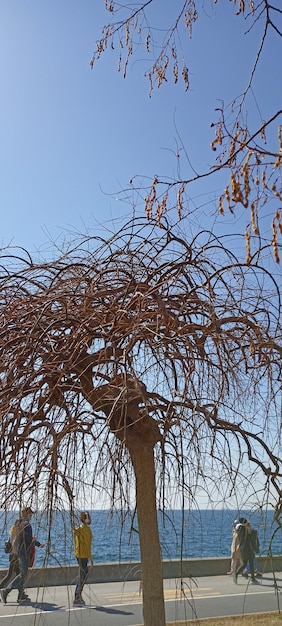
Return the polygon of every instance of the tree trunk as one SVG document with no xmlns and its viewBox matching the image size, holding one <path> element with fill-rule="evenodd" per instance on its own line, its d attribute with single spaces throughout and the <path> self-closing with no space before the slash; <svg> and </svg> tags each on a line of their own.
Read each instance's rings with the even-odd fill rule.
<svg viewBox="0 0 282 626">
<path fill-rule="evenodd" d="M 143 599 L 143 610 L 144 626 L 166 626 L 163 587 L 163 580 L 162 561 L 157 520 L 154 448 L 149 442 L 139 441 L 134 445 L 129 447 L 136 478 L 136 502 L 138 521 L 142 571 Z"/>
</svg>

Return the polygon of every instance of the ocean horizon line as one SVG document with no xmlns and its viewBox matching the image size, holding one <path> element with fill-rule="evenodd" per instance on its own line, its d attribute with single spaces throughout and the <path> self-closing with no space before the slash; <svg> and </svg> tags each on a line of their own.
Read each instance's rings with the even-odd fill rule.
<svg viewBox="0 0 282 626">
<path fill-rule="evenodd" d="M 159 536 L 163 561 L 196 558 L 217 558 L 230 556 L 232 537 L 232 528 L 234 520 L 241 516 L 247 517 L 258 531 L 260 543 L 260 555 L 267 555 L 271 549 L 272 554 L 282 554 L 282 529 L 274 523 L 273 509 L 223 509 L 174 509 L 158 510 Z M 91 516 L 91 526 L 93 538 L 93 556 L 96 563 L 140 561 L 140 549 L 137 517 L 135 511 L 130 509 L 89 509 Z M 77 513 L 81 510 L 59 509 L 53 510 L 51 524 L 48 510 L 42 509 L 36 512 L 31 521 L 33 533 L 41 544 L 45 544 L 45 548 L 36 550 L 36 567 L 46 562 L 51 566 L 63 566 L 77 563 L 74 554 L 73 525 L 80 523 Z M 18 515 L 18 510 L 7 511 L 2 515 L 2 547 L 0 541 L 0 567 L 7 567 L 8 556 L 4 551 L 4 545 L 11 527 Z"/>
<path fill-rule="evenodd" d="M 271 507 L 258 506 L 256 507 L 252 507 L 249 509 L 245 508 L 243 509 L 225 507 L 219 508 L 215 507 L 199 508 L 189 508 L 191 507 L 183 508 L 157 508 L 156 511 L 162 513 L 175 511 L 176 512 L 198 512 L 202 511 L 217 512 L 245 512 L 272 511 L 272 509 L 274 513 L 275 507 Z M 135 508 L 130 509 L 116 508 L 117 507 L 107 508 L 101 508 L 81 507 L 75 507 L 72 511 L 82 511 L 86 510 L 94 512 L 112 512 L 135 513 L 137 517 L 137 515 Z M 13 508 L 7 509 L 0 506 L 0 513 L 14 512 L 18 512 L 27 506 L 30 506 L 34 512 L 45 512 L 51 509 L 47 507 L 43 508 L 38 508 L 31 504 L 26 504 L 21 508 Z M 71 512 L 73 509 L 63 508 L 53 508 L 51 512 Z"/>
</svg>

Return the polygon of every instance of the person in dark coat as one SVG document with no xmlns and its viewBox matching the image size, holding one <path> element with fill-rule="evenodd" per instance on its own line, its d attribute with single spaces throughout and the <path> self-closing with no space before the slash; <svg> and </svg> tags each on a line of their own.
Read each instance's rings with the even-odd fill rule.
<svg viewBox="0 0 282 626">
<path fill-rule="evenodd" d="M 251 540 L 253 548 L 254 556 L 254 566 L 255 576 L 258 577 L 262 578 L 262 574 L 259 570 L 259 568 L 258 561 L 256 556 L 260 551 L 260 547 L 258 535 L 258 531 L 256 529 L 252 528 L 251 529 Z M 249 563 L 241 575 L 245 575 L 247 578 L 250 571 Z"/>
<path fill-rule="evenodd" d="M 253 537 L 251 525 L 246 518 L 239 518 L 239 522 L 236 527 L 236 530 L 238 534 L 240 554 L 241 554 L 242 562 L 240 566 L 236 570 L 233 575 L 233 580 L 237 585 L 237 579 L 239 574 L 243 572 L 249 562 L 251 578 L 251 582 L 255 584 L 258 582 L 255 577 L 254 570 L 254 557 L 255 555 L 253 541 Z"/>
<path fill-rule="evenodd" d="M 24 589 L 27 575 L 30 564 L 31 556 L 33 545 L 40 547 L 44 547 L 44 544 L 39 543 L 32 535 L 32 528 L 30 522 L 33 512 L 30 507 L 27 507 L 22 510 L 17 542 L 17 553 L 19 565 L 19 574 L 13 578 L 6 587 L 0 589 L 0 596 L 4 604 L 6 604 L 8 595 L 12 589 L 18 589 L 18 602 L 22 602 L 29 601 L 29 597 L 24 593 Z"/>
</svg>

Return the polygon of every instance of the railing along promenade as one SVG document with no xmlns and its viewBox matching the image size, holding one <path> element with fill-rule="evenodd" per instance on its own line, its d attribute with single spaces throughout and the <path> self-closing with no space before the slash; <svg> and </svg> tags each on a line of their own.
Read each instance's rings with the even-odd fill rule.
<svg viewBox="0 0 282 626">
<path fill-rule="evenodd" d="M 230 568 L 230 557 L 213 557 L 215 558 L 186 559 L 182 561 L 176 560 L 163 560 L 163 578 L 167 579 L 209 576 L 217 576 L 226 575 Z M 89 583 L 141 581 L 141 562 L 133 561 L 135 562 L 120 562 L 102 563 L 94 564 L 94 567 L 90 569 L 87 581 Z M 53 567 L 35 567 L 29 570 L 27 585 L 29 587 L 72 585 L 77 577 L 78 566 L 74 565 L 69 566 Z M 260 571 L 264 574 L 271 572 L 282 572 L 282 555 L 276 555 L 274 556 L 264 556 L 258 557 Z M 0 581 L 4 576 L 7 569 L 0 569 Z"/>
</svg>

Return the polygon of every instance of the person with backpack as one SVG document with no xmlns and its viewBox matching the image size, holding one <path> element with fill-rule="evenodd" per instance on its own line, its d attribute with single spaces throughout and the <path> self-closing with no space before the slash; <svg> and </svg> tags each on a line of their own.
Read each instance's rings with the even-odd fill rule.
<svg viewBox="0 0 282 626">
<path fill-rule="evenodd" d="M 4 588 L 0 589 L 0 595 L 4 604 L 6 604 L 8 595 L 12 589 L 18 589 L 18 602 L 30 601 L 30 598 L 24 592 L 25 583 L 28 570 L 30 564 L 33 547 L 35 545 L 43 548 L 44 544 L 39 543 L 32 535 L 32 528 L 30 522 L 33 512 L 30 507 L 26 507 L 22 511 L 20 520 L 19 531 L 17 535 L 17 546 L 16 550 L 19 564 L 19 572 Z"/>
<path fill-rule="evenodd" d="M 251 581 L 254 585 L 258 582 L 255 577 L 254 568 L 254 555 L 253 536 L 251 532 L 252 528 L 250 522 L 245 518 L 239 518 L 239 522 L 236 527 L 239 539 L 239 547 L 242 560 L 242 564 L 237 568 L 233 575 L 233 580 L 237 585 L 237 579 L 239 574 L 243 572 L 249 562 L 250 567 Z"/>
</svg>

